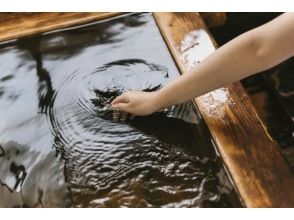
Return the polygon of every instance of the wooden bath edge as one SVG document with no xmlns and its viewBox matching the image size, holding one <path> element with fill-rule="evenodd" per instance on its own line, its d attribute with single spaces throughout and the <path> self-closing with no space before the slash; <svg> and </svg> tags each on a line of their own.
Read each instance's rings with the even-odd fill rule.
<svg viewBox="0 0 294 220">
<path fill-rule="evenodd" d="M 37 35 L 59 29 L 86 24 L 97 21 L 106 19 L 123 14 L 118 12 L 102 12 L 92 13 L 74 12 L 70 13 L 52 12 L 45 12 L 43 13 L 0 13 L 0 42 L 12 40 L 29 36 Z"/>
<path fill-rule="evenodd" d="M 206 94 L 195 99 L 196 104 L 210 131 L 216 145 L 217 149 L 243 203 L 245 207 L 294 207 L 294 195 L 292 188 L 294 185 L 294 176 L 292 171 L 283 157 L 276 142 L 271 139 L 250 100 L 248 95 L 239 81 L 228 86 Z M 217 45 L 207 28 L 201 17 L 198 13 L 154 13 L 154 17 L 165 41 L 172 55 L 182 74 L 186 74 L 191 68 L 197 68 L 197 64 L 207 56 L 207 51 L 202 53 L 197 53 L 197 48 L 201 49 L 201 43 L 209 47 L 209 40 L 212 47 L 217 48 Z"/>
<path fill-rule="evenodd" d="M 249 98 L 241 83 L 238 82 L 217 90 L 195 99 L 197 106 L 209 129 L 215 143 L 216 147 L 231 178 L 243 202 L 245 207 L 294 207 L 294 195 L 291 190 L 294 184 L 294 178 L 293 173 L 285 161 L 279 150 L 279 146 L 269 136 Z M 2 42 L 24 37 L 40 34 L 58 29 L 81 25 L 117 16 L 123 13 L 102 12 L 96 13 L 81 13 L 0 13 L 0 42 Z M 198 13 L 153 13 L 154 17 L 164 39 L 181 73 L 184 74 L 194 65 L 189 58 L 189 49 L 195 47 L 195 45 L 189 45 L 190 41 L 186 37 L 192 37 L 199 30 L 203 30 L 209 37 L 205 40 L 215 49 L 217 45 L 207 28 L 201 17 Z M 207 53 L 201 54 L 197 53 L 196 59 L 201 60 L 207 56 Z"/>
</svg>

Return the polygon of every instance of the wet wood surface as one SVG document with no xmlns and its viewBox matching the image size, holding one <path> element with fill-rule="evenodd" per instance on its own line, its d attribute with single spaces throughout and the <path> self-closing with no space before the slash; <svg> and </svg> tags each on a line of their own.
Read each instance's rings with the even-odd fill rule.
<svg viewBox="0 0 294 220">
<path fill-rule="evenodd" d="M 226 87 L 213 91 L 195 99 L 197 105 L 209 128 L 218 150 L 243 202 L 246 207 L 294 207 L 294 195 L 293 191 L 294 181 L 294 177 L 293 173 L 281 154 L 279 147 L 269 136 L 247 94 L 240 83 L 238 82 Z M 201 53 L 197 52 L 197 46 L 202 52 L 201 44 L 204 44 L 206 48 L 211 47 L 217 47 L 212 37 L 208 38 L 197 36 L 197 32 L 201 33 L 201 30 L 209 33 L 201 17 L 198 13 L 155 13 L 154 16 L 165 40 L 172 54 L 182 73 L 185 73 L 192 68 L 196 68 L 197 64 L 213 51 L 205 50 Z"/>
<path fill-rule="evenodd" d="M 73 13 L 59 13 L 49 12 L 47 13 L 0 13 L 0 41 L 5 41 L 23 37 L 35 35 L 54 30 L 67 27 L 74 26 L 97 21 L 115 16 L 122 13 L 110 13 L 106 12 L 88 13 L 79 13 L 81 12 Z"/>
<path fill-rule="evenodd" d="M 224 88 L 209 93 L 196 99 L 196 102 L 208 126 L 226 167 L 246 207 L 294 207 L 294 196 L 292 188 L 294 184 L 294 177 L 292 172 L 285 162 L 276 144 L 267 133 L 247 95 L 240 83 L 235 83 Z M 118 13 L 0 13 L 0 41 L 4 41 L 39 34 L 57 29 L 88 23 L 118 15 Z M 154 15 L 163 35 L 176 62 L 183 73 L 198 64 L 189 58 L 190 50 L 195 52 L 197 45 L 184 38 L 192 31 L 199 30 L 207 30 L 203 21 L 200 15 L 196 13 L 155 13 Z M 197 59 L 202 60 L 207 54 L 208 50 L 202 54 L 197 52 Z M 211 37 L 212 41 L 206 42 L 208 47 L 211 43 L 213 47 L 218 47 Z"/>
</svg>

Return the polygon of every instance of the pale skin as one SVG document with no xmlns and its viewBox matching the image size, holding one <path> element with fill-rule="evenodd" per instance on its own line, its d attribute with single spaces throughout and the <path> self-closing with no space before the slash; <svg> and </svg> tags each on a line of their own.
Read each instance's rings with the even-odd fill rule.
<svg viewBox="0 0 294 220">
<path fill-rule="evenodd" d="M 154 92 L 129 91 L 114 99 L 112 103 L 112 107 L 121 111 L 129 113 L 135 116 L 141 116 L 148 115 L 167 107 L 187 101 L 224 86 L 228 84 L 242 79 L 270 68 L 293 56 L 294 56 L 294 13 L 285 13 L 270 22 L 257 28 L 243 34 L 232 40 L 218 49 L 204 60 L 194 69 L 188 73 L 181 76 L 159 90 Z"/>
</svg>

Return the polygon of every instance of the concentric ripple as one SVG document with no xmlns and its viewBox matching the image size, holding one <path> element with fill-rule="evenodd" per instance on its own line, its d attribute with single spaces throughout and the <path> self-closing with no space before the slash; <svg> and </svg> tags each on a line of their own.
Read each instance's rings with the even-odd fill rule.
<svg viewBox="0 0 294 220">
<path fill-rule="evenodd" d="M 165 67 L 141 60 L 122 60 L 106 64 L 90 73 L 78 72 L 66 79 L 56 94 L 50 116 L 53 126 L 54 136 L 58 137 L 54 146 L 61 151 L 66 161 L 66 181 L 70 183 L 74 198 L 74 203 L 85 206 L 197 206 L 204 200 L 217 200 L 219 196 L 212 194 L 202 195 L 210 185 L 214 184 L 218 180 L 211 169 L 211 161 L 205 158 L 200 159 L 197 155 L 193 154 L 193 144 L 187 144 L 185 139 L 191 139 L 190 133 L 191 125 L 177 119 L 169 118 L 164 113 L 146 118 L 140 118 L 128 123 L 117 123 L 112 121 L 111 111 L 104 108 L 116 97 L 126 90 L 139 90 L 152 91 L 161 87 L 169 77 Z M 176 141 L 171 140 L 165 141 L 169 138 L 160 137 L 156 128 L 164 125 L 169 125 L 177 132 L 172 132 Z M 165 132 L 161 131 L 162 136 L 169 136 Z M 153 124 L 146 127 L 148 121 Z M 188 131 L 188 135 L 183 133 Z"/>
<path fill-rule="evenodd" d="M 105 207 L 172 207 L 231 206 L 228 193 L 232 189 L 222 180 L 224 176 L 211 153 L 212 145 L 203 121 L 198 121 L 197 113 L 191 103 L 172 107 L 147 117 L 138 117 L 131 121 L 115 123 L 112 119 L 112 111 L 105 107 L 116 97 L 125 91 L 132 90 L 155 91 L 180 75 L 179 74 L 150 13 L 129 15 L 84 27 L 72 29 L 18 42 L 14 45 L 3 46 L 0 58 L 14 61 L 5 67 L 0 62 L 0 69 L 5 70 L 0 73 L 0 110 L 8 115 L 0 117 L 0 130 L 6 130 L 0 137 L 0 163 L 2 168 L 0 178 L 0 193 L 5 186 L 14 193 L 13 187 L 32 198 L 26 206 L 39 206 L 37 201 L 42 201 L 41 206 Z M 13 169 L 13 176 L 24 174 L 15 188 L 9 168 Z M 27 183 L 34 180 L 33 189 Z M 15 149 L 26 149 L 24 154 Z M 10 96 L 12 91 L 19 96 Z M 42 183 L 37 181 L 42 176 Z M 9 164 L 5 158 L 9 157 Z"/>
</svg>

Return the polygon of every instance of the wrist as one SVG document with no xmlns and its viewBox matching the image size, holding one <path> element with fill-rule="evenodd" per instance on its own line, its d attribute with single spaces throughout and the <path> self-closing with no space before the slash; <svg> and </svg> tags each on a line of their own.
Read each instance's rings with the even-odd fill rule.
<svg viewBox="0 0 294 220">
<path fill-rule="evenodd" d="M 171 101 L 169 99 L 170 96 L 165 94 L 165 91 L 162 89 L 159 90 L 154 92 L 154 96 L 153 103 L 155 110 L 155 111 L 159 111 L 165 108 L 170 106 L 171 105 L 172 105 Z"/>
<path fill-rule="evenodd" d="M 163 104 L 164 98 L 163 99 L 162 94 L 160 90 L 156 91 L 154 91 L 153 94 L 153 100 L 152 104 L 154 109 L 154 111 L 158 111 L 162 109 L 163 108 L 164 108 Z"/>
</svg>

